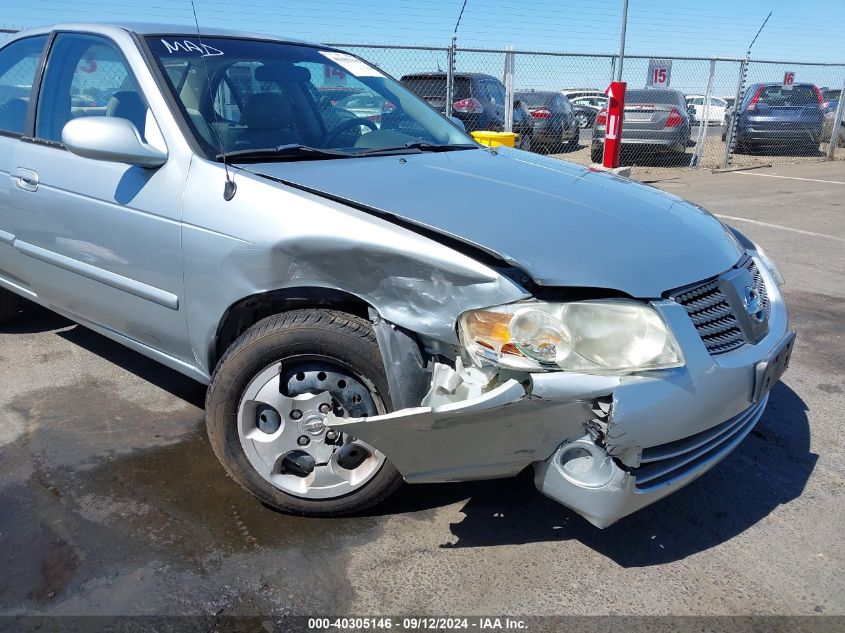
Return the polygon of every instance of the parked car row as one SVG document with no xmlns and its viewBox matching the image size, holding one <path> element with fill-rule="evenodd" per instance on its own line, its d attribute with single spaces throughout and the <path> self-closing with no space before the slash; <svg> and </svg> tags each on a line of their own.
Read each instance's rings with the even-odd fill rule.
<svg viewBox="0 0 845 633">
<path fill-rule="evenodd" d="M 732 98 L 691 94 L 669 89 L 631 89 L 627 90 L 623 126 L 623 149 L 649 155 L 683 153 L 692 145 L 692 127 L 703 122 L 723 127 L 722 139 L 726 140 L 736 110 L 738 114 L 735 146 L 739 152 L 773 147 L 803 154 L 818 151 L 819 143 L 830 136 L 840 91 L 830 90 L 823 92 L 813 84 L 804 83 L 785 88 L 780 83 L 760 83 L 751 85 L 735 109 Z M 512 130 L 517 134 L 516 147 L 525 150 L 556 152 L 577 148 L 581 129 L 593 128 L 590 143 L 591 157 L 594 162 L 601 162 L 607 121 L 607 96 L 601 90 L 585 88 L 567 88 L 562 90 L 519 90 L 514 93 Z M 455 74 L 451 104 L 447 104 L 447 74 L 441 71 L 405 74 L 400 81 L 440 112 L 458 121 L 469 132 L 484 130 L 501 131 L 506 128 L 507 92 L 503 83 L 493 76 L 480 73 Z M 334 120 L 357 118 L 371 121 L 378 127 L 383 116 L 388 115 L 395 106 L 388 100 L 371 92 L 339 87 L 324 87 L 319 90 L 318 102 L 324 109 L 332 109 Z"/>
</svg>

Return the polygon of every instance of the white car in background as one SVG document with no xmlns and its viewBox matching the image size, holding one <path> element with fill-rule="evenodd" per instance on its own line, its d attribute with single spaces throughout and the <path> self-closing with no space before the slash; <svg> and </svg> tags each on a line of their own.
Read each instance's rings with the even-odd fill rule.
<svg viewBox="0 0 845 633">
<path fill-rule="evenodd" d="M 387 100 L 383 96 L 373 92 L 359 92 L 361 93 L 351 95 L 338 101 L 334 107 L 347 111 L 359 118 L 364 118 L 379 124 L 383 114 L 391 112 L 395 109 L 395 105 Z"/>
<path fill-rule="evenodd" d="M 606 95 L 604 91 L 598 89 L 584 88 L 565 88 L 559 91 L 571 101 L 583 97 L 591 97 L 606 98 Z"/>
<path fill-rule="evenodd" d="M 709 108 L 707 114 L 708 123 L 713 124 L 722 124 L 725 119 L 725 114 L 728 108 L 728 102 L 722 98 L 716 97 L 710 97 Z M 701 95 L 688 95 L 686 98 L 687 105 L 693 107 L 695 120 L 700 122 L 704 120 L 706 96 Z"/>
</svg>

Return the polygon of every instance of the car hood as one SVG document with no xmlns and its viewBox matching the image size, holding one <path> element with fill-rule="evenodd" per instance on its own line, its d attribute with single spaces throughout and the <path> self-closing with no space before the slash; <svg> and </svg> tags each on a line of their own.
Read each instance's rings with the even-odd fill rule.
<svg viewBox="0 0 845 633">
<path fill-rule="evenodd" d="M 497 153 L 473 150 L 348 159 L 264 163 L 246 166 L 248 171 L 394 216 L 473 245 L 495 255 L 528 273 L 538 285 L 610 288 L 641 298 L 657 298 L 667 291 L 716 275 L 734 266 L 742 254 L 741 247 L 712 214 L 678 197 L 633 181 L 555 159 L 503 148 Z"/>
</svg>

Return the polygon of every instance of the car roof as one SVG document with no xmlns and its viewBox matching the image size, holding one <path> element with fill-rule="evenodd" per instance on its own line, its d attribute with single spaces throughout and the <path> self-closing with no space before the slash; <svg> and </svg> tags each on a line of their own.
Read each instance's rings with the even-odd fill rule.
<svg viewBox="0 0 845 633">
<path fill-rule="evenodd" d="M 448 73 L 441 71 L 434 71 L 430 72 L 421 72 L 406 74 L 402 76 L 402 79 L 446 79 Z M 472 73 L 463 72 L 459 73 L 454 73 L 454 78 L 467 79 L 491 79 L 499 81 L 497 78 L 491 75 L 483 73 Z"/>
<path fill-rule="evenodd" d="M 518 94 L 533 94 L 551 96 L 556 96 L 560 94 L 559 92 L 550 90 L 521 89 L 513 91 Z"/>
<path fill-rule="evenodd" d="M 750 87 L 778 87 L 783 85 L 782 82 L 760 82 L 751 85 Z M 807 82 L 797 82 L 791 85 L 794 86 L 807 87 L 816 87 L 815 84 Z"/>
<path fill-rule="evenodd" d="M 88 32 L 108 35 L 114 28 L 144 36 L 152 35 L 179 36 L 189 36 L 198 34 L 196 25 L 187 24 L 130 22 L 68 22 L 19 31 L 14 35 L 13 39 L 39 34 L 48 33 L 55 30 Z M 291 43 L 317 45 L 314 43 L 265 33 L 241 31 L 232 29 L 225 29 L 200 26 L 199 35 L 209 37 L 227 37 L 264 40 Z"/>
<path fill-rule="evenodd" d="M 668 88 L 655 88 L 646 87 L 642 88 L 631 88 L 626 90 L 626 94 L 632 92 L 643 92 L 658 93 L 667 94 L 671 93 L 675 95 L 679 95 L 683 98 L 685 98 L 685 94 L 680 91 L 674 89 Z"/>
</svg>

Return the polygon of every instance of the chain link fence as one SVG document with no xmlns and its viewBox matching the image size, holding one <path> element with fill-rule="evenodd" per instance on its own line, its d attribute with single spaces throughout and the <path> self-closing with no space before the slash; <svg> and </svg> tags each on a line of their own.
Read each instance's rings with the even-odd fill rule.
<svg viewBox="0 0 845 633">
<path fill-rule="evenodd" d="M 845 78 L 845 64 L 710 58 L 631 55 L 624 57 L 622 78 L 627 84 L 621 164 L 649 168 L 679 167 L 724 168 L 845 158 L 845 125 L 841 94 Z M 363 57 L 406 84 L 441 113 L 459 118 L 467 129 L 517 132 L 517 146 L 583 164 L 601 162 L 605 130 L 604 91 L 617 71 L 617 55 L 450 47 L 334 43 L 329 43 Z M 1 29 L 0 43 L 15 30 Z"/>
<path fill-rule="evenodd" d="M 624 57 L 622 78 L 627 84 L 621 164 L 649 168 L 727 168 L 845 158 L 845 124 L 838 131 L 839 145 L 831 146 L 845 72 L 845 64 L 764 61 L 730 58 L 667 57 L 635 55 Z M 405 83 L 437 109 L 460 119 L 469 130 L 515 131 L 518 146 L 586 165 L 602 160 L 605 125 L 603 92 L 614 76 L 619 57 L 608 54 L 563 53 L 500 49 L 368 46 L 333 43 L 371 61 Z M 447 112 L 447 96 L 452 95 L 452 112 Z"/>
</svg>

